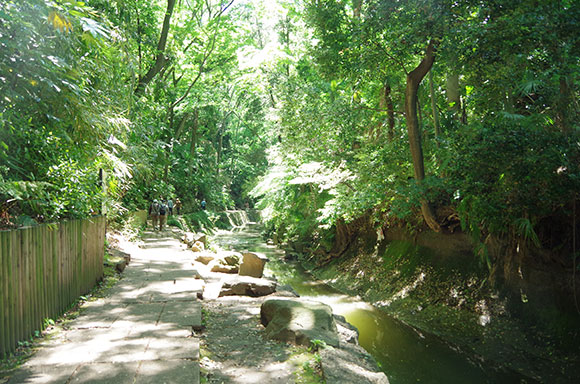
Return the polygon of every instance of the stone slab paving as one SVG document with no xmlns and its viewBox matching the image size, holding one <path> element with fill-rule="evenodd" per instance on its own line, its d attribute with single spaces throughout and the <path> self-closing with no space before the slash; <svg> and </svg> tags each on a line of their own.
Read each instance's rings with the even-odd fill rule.
<svg viewBox="0 0 580 384">
<path fill-rule="evenodd" d="M 203 281 L 195 278 L 197 271 L 192 267 L 192 255 L 183 248 L 171 231 L 167 231 L 146 233 L 145 247 L 130 250 L 131 262 L 126 269 L 122 280 L 111 290 L 108 298 L 89 303 L 83 307 L 81 314 L 62 333 L 44 346 L 8 380 L 8 384 L 25 383 L 103 383 L 114 384 L 177 383 L 200 383 L 199 354 L 199 341 L 191 331 L 201 326 L 201 306 L 195 297 L 203 291 Z"/>
</svg>

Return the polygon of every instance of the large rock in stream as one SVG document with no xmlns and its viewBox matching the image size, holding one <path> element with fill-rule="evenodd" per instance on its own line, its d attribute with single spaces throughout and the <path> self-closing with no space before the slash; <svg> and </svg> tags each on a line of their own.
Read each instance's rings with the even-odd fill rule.
<svg viewBox="0 0 580 384">
<path fill-rule="evenodd" d="M 255 278 L 248 276 L 233 276 L 230 278 L 223 280 L 219 296 L 229 296 L 236 295 L 257 297 L 260 296 L 265 296 L 271 294 L 276 291 L 277 282 L 271 280 Z"/>
<path fill-rule="evenodd" d="M 339 343 L 339 337 L 337 331 L 337 327 L 332 313 L 332 309 L 327 305 L 321 303 L 304 301 L 293 299 L 269 299 L 264 302 L 261 307 L 261 322 L 266 328 L 266 336 L 269 338 L 301 345 L 310 346 L 313 340 L 319 340 L 323 341 L 328 345 L 337 347 Z"/>
<path fill-rule="evenodd" d="M 314 340 L 320 340 L 325 342 L 327 346 L 319 349 L 321 360 L 321 366 L 327 383 L 340 384 L 389 384 L 388 378 L 379 368 L 375 361 L 358 343 L 358 330 L 346 321 L 344 317 L 332 314 L 332 309 L 327 305 L 316 302 L 302 301 L 298 299 L 268 299 L 261 306 L 261 323 L 266 326 L 266 336 L 273 339 L 308 346 L 312 345 Z"/>
<path fill-rule="evenodd" d="M 252 276 L 252 277 L 261 278 L 263 275 L 264 268 L 267 261 L 268 261 L 267 257 L 261 254 L 257 253 L 245 252 L 247 253 L 243 253 L 242 260 L 239 267 L 239 275 Z"/>
</svg>

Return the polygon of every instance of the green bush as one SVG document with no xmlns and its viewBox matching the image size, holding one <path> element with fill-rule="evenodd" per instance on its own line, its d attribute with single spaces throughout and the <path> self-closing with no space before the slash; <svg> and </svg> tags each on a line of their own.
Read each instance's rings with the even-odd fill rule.
<svg viewBox="0 0 580 384">
<path fill-rule="evenodd" d="M 490 119 L 480 124 L 474 124 L 461 128 L 452 138 L 448 166 L 445 171 L 448 175 L 450 184 L 455 186 L 455 198 L 458 203 L 464 226 L 469 229 L 477 226 L 484 231 L 496 234 L 504 234 L 513 232 L 533 240 L 534 236 L 532 229 L 542 219 L 554 215 L 565 214 L 574 194 L 580 189 L 580 180 L 578 135 L 566 135 L 555 131 L 531 117 L 526 119 L 512 120 L 501 118 Z"/>
</svg>

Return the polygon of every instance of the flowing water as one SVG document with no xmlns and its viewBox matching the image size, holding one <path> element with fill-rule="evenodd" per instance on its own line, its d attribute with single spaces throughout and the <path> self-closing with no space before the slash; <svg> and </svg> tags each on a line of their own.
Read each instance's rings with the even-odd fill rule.
<svg viewBox="0 0 580 384">
<path fill-rule="evenodd" d="M 359 330 L 359 342 L 377 361 L 382 369 L 387 375 L 391 384 L 424 383 L 459 383 L 463 384 L 496 383 L 529 383 L 522 377 L 513 373 L 499 372 L 473 360 L 459 352 L 432 335 L 424 334 L 394 319 L 378 309 L 356 297 L 346 295 L 321 282 L 317 281 L 298 265 L 283 261 L 283 251 L 265 243 L 260 234 L 260 227 L 256 225 L 249 225 L 232 232 L 222 231 L 213 236 L 213 241 L 225 249 L 260 252 L 267 255 L 269 259 L 266 272 L 275 276 L 280 284 L 288 284 L 303 298 L 319 301 L 330 305 L 335 313 L 343 316 Z"/>
</svg>

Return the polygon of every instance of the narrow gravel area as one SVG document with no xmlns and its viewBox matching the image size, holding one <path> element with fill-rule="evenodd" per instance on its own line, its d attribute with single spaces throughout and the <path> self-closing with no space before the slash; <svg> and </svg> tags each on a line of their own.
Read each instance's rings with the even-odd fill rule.
<svg viewBox="0 0 580 384">
<path fill-rule="evenodd" d="M 269 340 L 264 337 L 264 328 L 260 322 L 260 306 L 265 298 L 255 298 L 239 296 L 231 296 L 203 302 L 203 322 L 206 328 L 200 333 L 202 382 L 213 383 L 294 383 L 300 380 L 296 373 L 298 368 L 292 356 L 304 352 L 304 348 L 299 348 L 288 344 Z"/>
</svg>

